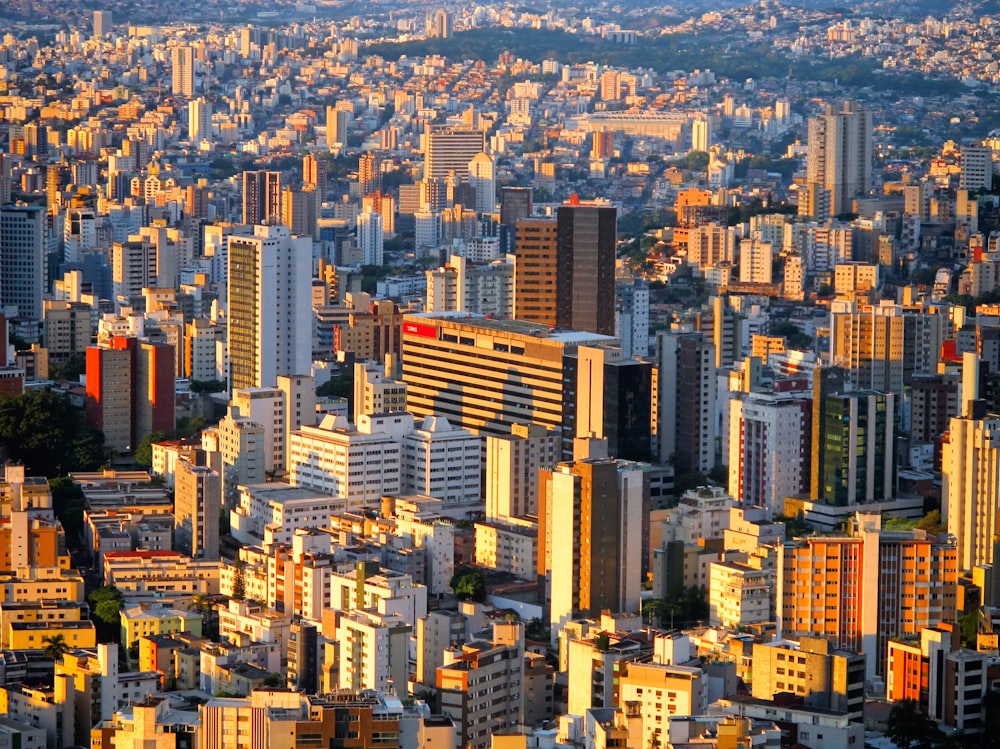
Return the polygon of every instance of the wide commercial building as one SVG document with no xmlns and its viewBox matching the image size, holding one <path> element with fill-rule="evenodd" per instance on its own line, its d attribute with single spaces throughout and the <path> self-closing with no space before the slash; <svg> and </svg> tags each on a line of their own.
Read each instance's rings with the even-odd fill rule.
<svg viewBox="0 0 1000 749">
<path fill-rule="evenodd" d="M 443 313 L 404 315 L 402 353 L 403 380 L 407 383 L 407 408 L 417 418 L 435 415 L 446 417 L 450 423 L 480 434 L 506 435 L 515 423 L 535 423 L 556 428 L 562 432 L 565 445 L 570 444 L 574 435 L 575 394 L 571 383 L 566 382 L 567 358 L 583 346 L 612 345 L 616 339 L 605 335 L 551 329 L 547 326 L 519 321 L 500 321 L 466 313 Z"/>
</svg>

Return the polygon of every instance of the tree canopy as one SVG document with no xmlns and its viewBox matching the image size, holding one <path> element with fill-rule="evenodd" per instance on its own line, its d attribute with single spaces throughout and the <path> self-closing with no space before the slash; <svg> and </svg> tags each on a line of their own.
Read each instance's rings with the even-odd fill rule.
<svg viewBox="0 0 1000 749">
<path fill-rule="evenodd" d="M 124 606 L 124 597 L 120 590 L 113 586 L 103 586 L 93 591 L 88 598 L 93 608 L 93 615 L 106 624 L 111 625 L 116 625 L 120 623 L 120 613 Z"/>
<path fill-rule="evenodd" d="M 67 397 L 48 389 L 29 389 L 19 396 L 0 398 L 0 443 L 5 444 L 12 460 L 23 463 L 28 474 L 49 477 L 60 476 L 72 471 L 95 469 L 105 461 L 104 435 L 86 424 L 82 412 L 73 406 Z"/>
<path fill-rule="evenodd" d="M 463 567 L 456 571 L 451 581 L 451 586 L 456 597 L 460 600 L 471 600 L 477 602 L 483 602 L 486 598 L 486 588 L 483 573 L 476 569 L 469 567 Z"/>
<path fill-rule="evenodd" d="M 926 715 L 919 711 L 917 703 L 913 700 L 907 699 L 899 702 L 894 705 L 888 718 L 886 735 L 898 749 L 932 749 L 936 741 L 941 735 L 940 730 L 935 722 Z"/>
</svg>

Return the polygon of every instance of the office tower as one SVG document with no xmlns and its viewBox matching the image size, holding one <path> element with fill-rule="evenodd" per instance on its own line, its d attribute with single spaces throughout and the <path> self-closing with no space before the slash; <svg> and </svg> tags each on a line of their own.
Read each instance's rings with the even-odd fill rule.
<svg viewBox="0 0 1000 749">
<path fill-rule="evenodd" d="M 242 177 L 243 223 L 249 225 L 272 224 L 279 222 L 281 215 L 281 172 L 255 171 L 244 171 Z"/>
<path fill-rule="evenodd" d="M 402 332 L 402 378 L 407 384 L 407 409 L 418 418 L 433 415 L 445 416 L 451 423 L 478 433 L 504 435 L 509 433 L 511 424 L 529 421 L 559 429 L 563 437 L 564 454 L 569 454 L 574 433 L 575 389 L 567 380 L 568 365 L 564 359 L 580 346 L 610 344 L 615 340 L 611 337 L 572 331 L 562 332 L 518 321 L 501 321 L 459 312 L 404 315 Z"/>
<path fill-rule="evenodd" d="M 230 236 L 228 250 L 229 303 L 228 346 L 231 387 L 274 387 L 278 375 L 294 375 L 310 371 L 312 336 L 311 286 L 312 242 L 308 237 L 293 237 L 284 226 L 254 226 L 254 236 Z"/>
<path fill-rule="evenodd" d="M 500 187 L 500 223 L 509 228 L 513 232 L 518 221 L 530 217 L 533 212 L 533 188 L 517 187 Z"/>
<path fill-rule="evenodd" d="M 958 549 L 958 568 L 964 572 L 970 572 L 980 565 L 994 564 L 996 540 L 1000 530 L 998 515 L 1000 511 L 1000 472 L 996 469 L 1000 461 L 1000 416 L 992 415 L 976 418 L 967 412 L 961 417 L 952 418 L 947 436 L 942 445 L 942 518 L 951 534 L 956 538 Z"/>
<path fill-rule="evenodd" d="M 740 241 L 740 253 L 739 260 L 740 274 L 739 279 L 741 283 L 756 284 L 770 284 L 772 280 L 772 263 L 774 254 L 770 243 L 751 238 Z"/>
<path fill-rule="evenodd" d="M 99 39 L 104 39 L 107 33 L 109 32 L 112 25 L 112 15 L 111 11 L 104 11 L 98 10 L 93 12 L 93 37 Z"/>
<path fill-rule="evenodd" d="M 461 176 L 467 174 L 470 161 L 485 149 L 485 134 L 478 130 L 466 130 L 447 127 L 432 127 L 425 135 L 426 145 L 424 172 L 424 179 L 444 179 L 451 173 Z"/>
<path fill-rule="evenodd" d="M 45 210 L 37 206 L 7 205 L 0 208 L 0 307 L 16 306 L 18 317 L 41 322 L 43 316 L 42 296 L 45 288 Z"/>
<path fill-rule="evenodd" d="M 368 265 L 382 265 L 384 244 L 383 219 L 381 213 L 370 211 L 358 215 L 358 245 L 362 252 L 363 264 Z"/>
<path fill-rule="evenodd" d="M 442 500 L 446 506 L 482 502 L 482 438 L 465 429 L 454 427 L 443 417 L 427 416 L 417 428 L 407 433 L 402 440 L 403 493 L 430 496 Z"/>
<path fill-rule="evenodd" d="M 644 488 L 644 475 L 634 463 L 586 459 L 560 465 L 540 472 L 539 513 L 539 574 L 547 579 L 553 642 L 566 622 L 579 617 L 596 617 L 603 611 L 630 613 L 638 611 L 642 559 L 641 544 L 636 542 L 643 532 Z"/>
<path fill-rule="evenodd" d="M 189 102 L 188 109 L 188 140 L 196 146 L 203 140 L 212 140 L 212 105 L 206 98 L 200 97 Z"/>
<path fill-rule="evenodd" d="M 561 457 L 562 442 L 560 433 L 554 428 L 530 423 L 513 423 L 509 435 L 486 435 L 486 517 L 490 520 L 504 521 L 510 517 L 537 515 L 538 511 L 539 469 L 554 467 Z"/>
<path fill-rule="evenodd" d="M 175 385 L 174 347 L 167 344 L 142 342 L 137 339 L 113 336 L 106 346 L 89 346 L 86 351 L 86 382 L 85 412 L 89 423 L 104 432 L 108 449 L 131 453 L 148 433 L 155 432 L 170 433 L 174 431 L 175 421 L 174 389 Z"/>
<path fill-rule="evenodd" d="M 820 370 L 814 373 L 814 397 L 812 473 L 811 483 L 813 498 L 835 505 L 847 505 L 888 500 L 894 498 L 895 474 L 895 417 L 896 395 L 866 390 L 826 393 L 826 383 L 816 384 L 830 370 Z"/>
<path fill-rule="evenodd" d="M 868 193 L 871 189 L 872 141 L 872 113 L 851 102 L 845 102 L 839 112 L 829 105 L 823 114 L 809 120 L 807 150 L 807 183 L 810 189 L 824 190 L 829 195 L 828 213 L 810 213 L 815 219 L 852 212 L 854 198 Z"/>
<path fill-rule="evenodd" d="M 568 357 L 570 379 L 576 381 L 577 404 L 575 436 L 579 438 L 595 438 L 607 441 L 608 454 L 617 458 L 639 461 L 649 461 L 651 457 L 652 363 L 624 357 L 621 348 L 580 346 L 575 357 Z"/>
<path fill-rule="evenodd" d="M 495 167 L 493 159 L 487 153 L 483 152 L 476 155 L 468 164 L 469 183 L 475 191 L 475 211 L 482 214 L 492 214 L 496 208 L 496 192 Z"/>
<path fill-rule="evenodd" d="M 190 457 L 183 456 L 178 459 L 175 474 L 174 501 L 174 549 L 194 559 L 219 559 L 219 524 L 222 507 L 222 487 L 220 473 L 209 464 L 211 454 L 196 449 Z"/>
<path fill-rule="evenodd" d="M 912 377 L 910 408 L 910 437 L 913 444 L 928 443 L 934 442 L 943 434 L 949 430 L 951 418 L 960 416 L 961 377 L 957 372 L 950 374 L 917 374 Z"/>
<path fill-rule="evenodd" d="M 992 148 L 985 146 L 963 146 L 961 150 L 961 189 L 973 191 L 984 190 L 989 191 L 993 189 L 993 153 Z"/>
<path fill-rule="evenodd" d="M 608 335 L 614 334 L 615 265 L 617 228 L 617 209 L 608 205 L 573 203 L 560 206 L 557 211 L 556 323 L 559 327 Z"/>
<path fill-rule="evenodd" d="M 883 533 L 880 515 L 856 513 L 850 535 L 798 539 L 779 548 L 777 599 L 780 636 L 793 639 L 816 636 L 825 638 L 836 648 L 864 654 L 867 680 L 884 673 L 887 644 L 894 637 L 917 634 L 924 627 L 955 620 L 958 569 L 955 545 L 919 530 Z"/>
<path fill-rule="evenodd" d="M 382 186 L 381 164 L 381 160 L 378 155 L 370 152 L 366 152 L 359 157 L 359 194 L 362 198 L 373 193 L 380 191 Z"/>
<path fill-rule="evenodd" d="M 555 220 L 547 219 L 518 219 L 517 224 L 515 246 L 514 311 L 515 319 L 552 326 L 556 324 L 557 281 L 556 276 L 558 245 L 558 225 Z"/>
<path fill-rule="evenodd" d="M 856 311 L 832 312 L 830 320 L 830 360 L 834 366 L 845 368 L 848 373 L 848 381 L 856 387 L 897 392 L 903 389 L 903 349 L 904 321 L 900 308 L 879 306 Z"/>
<path fill-rule="evenodd" d="M 660 463 L 673 462 L 678 472 L 710 470 L 715 465 L 716 433 L 715 408 L 717 388 L 715 358 L 715 346 L 700 333 L 673 331 L 662 331 L 657 335 L 658 353 L 658 401 L 656 423 Z"/>
<path fill-rule="evenodd" d="M 729 491 L 732 496 L 741 498 L 744 504 L 764 507 L 777 516 L 784 514 L 784 499 L 808 491 L 810 478 L 808 446 L 811 432 L 811 405 L 805 393 L 749 394 L 730 401 L 729 429 Z"/>
<path fill-rule="evenodd" d="M 194 98 L 195 87 L 194 62 L 195 64 L 194 48 L 184 45 L 175 47 L 171 51 L 172 77 L 172 93 L 190 98 Z"/>
</svg>

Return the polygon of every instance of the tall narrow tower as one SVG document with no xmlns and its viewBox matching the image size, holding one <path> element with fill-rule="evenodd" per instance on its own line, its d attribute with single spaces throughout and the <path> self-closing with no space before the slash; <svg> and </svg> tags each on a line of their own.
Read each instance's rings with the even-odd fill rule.
<svg viewBox="0 0 1000 749">
<path fill-rule="evenodd" d="M 828 105 L 824 114 L 810 120 L 808 125 L 807 162 L 807 182 L 810 192 L 821 189 L 829 194 L 829 215 L 835 216 L 852 210 L 852 202 L 855 197 L 866 194 L 871 188 L 872 172 L 872 113 L 849 101 L 844 103 L 840 112 Z M 823 205 L 826 201 L 816 200 L 815 205 Z"/>
<path fill-rule="evenodd" d="M 559 327 L 614 336 L 615 267 L 617 208 L 607 205 L 572 202 L 558 208 L 557 215 L 556 322 Z"/>
</svg>

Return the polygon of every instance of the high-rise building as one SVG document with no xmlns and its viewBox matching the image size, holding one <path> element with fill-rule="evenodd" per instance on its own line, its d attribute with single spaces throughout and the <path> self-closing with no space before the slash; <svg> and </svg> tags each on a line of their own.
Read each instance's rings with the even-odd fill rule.
<svg viewBox="0 0 1000 749">
<path fill-rule="evenodd" d="M 222 506 L 222 489 L 220 473 L 208 464 L 211 453 L 196 449 L 189 459 L 183 456 L 178 459 L 175 474 L 174 537 L 175 549 L 194 559 L 219 559 L 219 523 Z"/>
<path fill-rule="evenodd" d="M 264 483 L 266 478 L 265 465 L 265 441 L 264 428 L 259 424 L 240 414 L 238 410 L 230 407 L 229 412 L 220 420 L 217 430 L 217 448 L 221 454 L 222 468 L 222 495 L 223 507 L 228 510 L 235 508 L 239 499 L 239 487 Z"/>
<path fill-rule="evenodd" d="M 381 161 L 378 155 L 370 152 L 366 152 L 360 156 L 359 161 L 358 180 L 359 178 L 359 193 L 362 198 L 370 194 L 380 191 L 382 184 Z"/>
<path fill-rule="evenodd" d="M 326 111 L 326 142 L 330 151 L 339 150 L 347 141 L 350 121 L 353 114 L 345 109 L 332 106 L 327 106 Z"/>
<path fill-rule="evenodd" d="M 103 39 L 110 30 L 112 23 L 112 15 L 111 11 L 96 10 L 93 14 L 93 37 L 99 39 Z"/>
<path fill-rule="evenodd" d="M 513 231 L 518 221 L 530 217 L 533 212 L 533 189 L 526 187 L 505 187 L 500 187 L 500 223 Z"/>
<path fill-rule="evenodd" d="M 540 471 L 539 544 L 539 574 L 547 579 L 553 642 L 565 623 L 580 616 L 597 617 L 602 610 L 634 614 L 638 609 L 642 559 L 641 544 L 635 542 L 643 533 L 643 515 L 648 489 L 643 473 L 636 465 L 624 461 L 584 459 Z"/>
<path fill-rule="evenodd" d="M 281 205 L 281 173 L 264 171 L 244 171 L 242 177 L 242 189 L 243 223 L 249 225 L 273 224 L 278 222 L 282 216 Z"/>
<path fill-rule="evenodd" d="M 190 101 L 188 107 L 188 138 L 191 143 L 197 145 L 203 140 L 211 140 L 212 132 L 212 105 L 204 96 Z"/>
<path fill-rule="evenodd" d="M 281 194 L 281 223 L 289 228 L 294 235 L 311 237 L 316 235 L 317 219 L 317 209 L 316 188 L 312 186 L 305 186 L 301 189 L 294 190 L 290 187 L 286 186 Z"/>
<path fill-rule="evenodd" d="M 106 346 L 89 346 L 86 352 L 87 389 L 85 407 L 88 422 L 105 433 L 105 444 L 112 450 L 123 451 L 135 450 L 142 438 L 151 432 L 172 433 L 175 425 L 175 408 L 174 399 L 175 377 L 174 347 L 163 343 L 141 342 L 137 339 L 113 336 Z"/>
<path fill-rule="evenodd" d="M 453 427 L 446 418 L 427 416 L 418 427 L 405 435 L 402 440 L 403 472 L 402 480 L 404 493 L 435 497 L 441 500 L 448 506 L 482 502 L 482 438 L 465 429 Z"/>
<path fill-rule="evenodd" d="M 19 317 L 41 322 L 43 315 L 43 294 L 46 276 L 45 265 L 45 210 L 38 206 L 7 205 L 0 208 L 0 306 L 16 306 Z"/>
<path fill-rule="evenodd" d="M 402 334 L 402 376 L 407 385 L 407 408 L 418 418 L 433 415 L 445 416 L 452 423 L 477 433 L 505 435 L 511 431 L 509 425 L 528 421 L 557 428 L 563 436 L 564 454 L 570 455 L 575 426 L 575 389 L 567 380 L 568 363 L 564 360 L 580 346 L 612 344 L 616 340 L 608 336 L 570 331 L 554 331 L 544 326 L 515 321 L 501 321 L 464 313 L 425 313 L 404 316 Z"/>
<path fill-rule="evenodd" d="M 715 465 L 716 435 L 715 403 L 717 390 L 715 345 L 700 333 L 675 331 L 662 331 L 657 335 L 658 353 L 658 382 L 656 425 L 656 437 L 660 464 L 673 461 L 678 470 L 708 471 Z"/>
<path fill-rule="evenodd" d="M 361 416 L 386 413 L 406 410 L 406 383 L 390 378 L 386 367 L 376 362 L 354 362 L 354 393 L 352 423 L 357 424 Z"/>
<path fill-rule="evenodd" d="M 651 460 L 652 363 L 624 357 L 621 348 L 580 346 L 575 357 L 568 357 L 570 379 L 576 381 L 576 437 L 607 440 L 608 455 L 628 460 L 645 461 Z"/>
<path fill-rule="evenodd" d="M 871 187 L 872 163 L 872 113 L 849 101 L 844 103 L 840 111 L 829 105 L 823 114 L 809 120 L 807 150 L 807 185 L 812 189 L 824 190 L 828 195 L 828 214 L 812 213 L 817 219 L 853 211 L 853 198 L 869 193 Z"/>
<path fill-rule="evenodd" d="M 383 259 L 384 243 L 383 218 L 380 212 L 369 211 L 358 215 L 358 245 L 361 250 L 364 265 L 383 265 Z"/>
<path fill-rule="evenodd" d="M 475 210 L 482 214 L 492 214 L 496 208 L 496 190 L 495 167 L 493 159 L 486 152 L 481 152 L 472 158 L 468 165 L 469 182 L 474 189 L 476 194 Z"/>
<path fill-rule="evenodd" d="M 517 219 L 515 246 L 514 315 L 516 319 L 552 326 L 556 325 L 556 279 L 558 223 L 550 219 L 529 219 Z"/>
<path fill-rule="evenodd" d="M 598 204 L 587 204 L 572 202 L 557 209 L 556 318 L 556 324 L 564 328 L 613 336 L 614 328 L 615 265 L 617 229 L 617 209 L 611 206 Z"/>
<path fill-rule="evenodd" d="M 254 236 L 230 236 L 228 249 L 229 289 L 228 353 L 230 364 L 230 382 L 232 387 L 274 387 L 278 375 L 294 375 L 310 371 L 313 320 L 311 306 L 312 241 L 307 237 L 294 237 L 284 226 L 254 226 Z"/>
<path fill-rule="evenodd" d="M 812 473 L 811 485 L 814 498 L 836 506 L 888 500 L 894 498 L 895 464 L 895 394 L 856 389 L 846 393 L 833 393 L 814 399 Z M 822 373 L 816 372 L 814 380 Z"/>
<path fill-rule="evenodd" d="M 739 265 L 740 269 L 739 279 L 741 283 L 758 284 L 770 284 L 772 280 L 772 265 L 774 255 L 771 244 L 757 239 L 749 238 L 741 240 L 740 245 Z"/>
<path fill-rule="evenodd" d="M 174 47 L 171 51 L 172 77 L 172 93 L 190 98 L 194 98 L 195 88 L 195 56 L 193 47 L 182 45 Z"/>
<path fill-rule="evenodd" d="M 530 423 L 518 424 L 511 424 L 511 433 L 507 435 L 486 435 L 486 517 L 490 520 L 504 521 L 511 517 L 538 515 L 539 469 L 555 466 L 560 460 L 562 448 L 561 434 L 554 428 Z"/>
<path fill-rule="evenodd" d="M 981 565 L 990 565 L 994 563 L 1000 513 L 1000 473 L 996 470 L 1000 457 L 1000 416 L 992 415 L 982 418 L 975 418 L 970 415 L 951 419 L 948 433 L 942 446 L 942 518 L 951 534 L 956 538 L 958 549 L 958 565 L 960 570 L 969 572 Z"/>
<path fill-rule="evenodd" d="M 987 146 L 963 146 L 961 150 L 961 188 L 966 190 L 977 191 L 981 189 L 988 191 L 993 190 L 993 149 Z"/>
<path fill-rule="evenodd" d="M 810 458 L 808 449 L 811 431 L 811 405 L 805 393 L 755 394 L 731 400 L 729 422 L 729 491 L 733 496 L 741 498 L 744 504 L 766 507 L 774 514 L 783 514 L 784 499 L 808 491 L 810 478 Z"/>
<path fill-rule="evenodd" d="M 485 149 L 485 136 L 483 131 L 448 127 L 432 127 L 426 134 L 426 148 L 424 170 L 424 179 L 444 179 L 451 173 L 460 176 L 467 174 L 470 161 Z"/>
<path fill-rule="evenodd" d="M 884 672 L 888 641 L 896 636 L 917 634 L 924 627 L 955 620 L 958 573 L 957 552 L 954 544 L 916 530 L 905 532 L 882 532 L 880 515 L 856 513 L 850 536 L 800 538 L 781 547 L 778 565 L 777 604 L 780 637 L 817 636 L 828 640 L 836 648 L 864 654 L 867 679 Z"/>
</svg>

